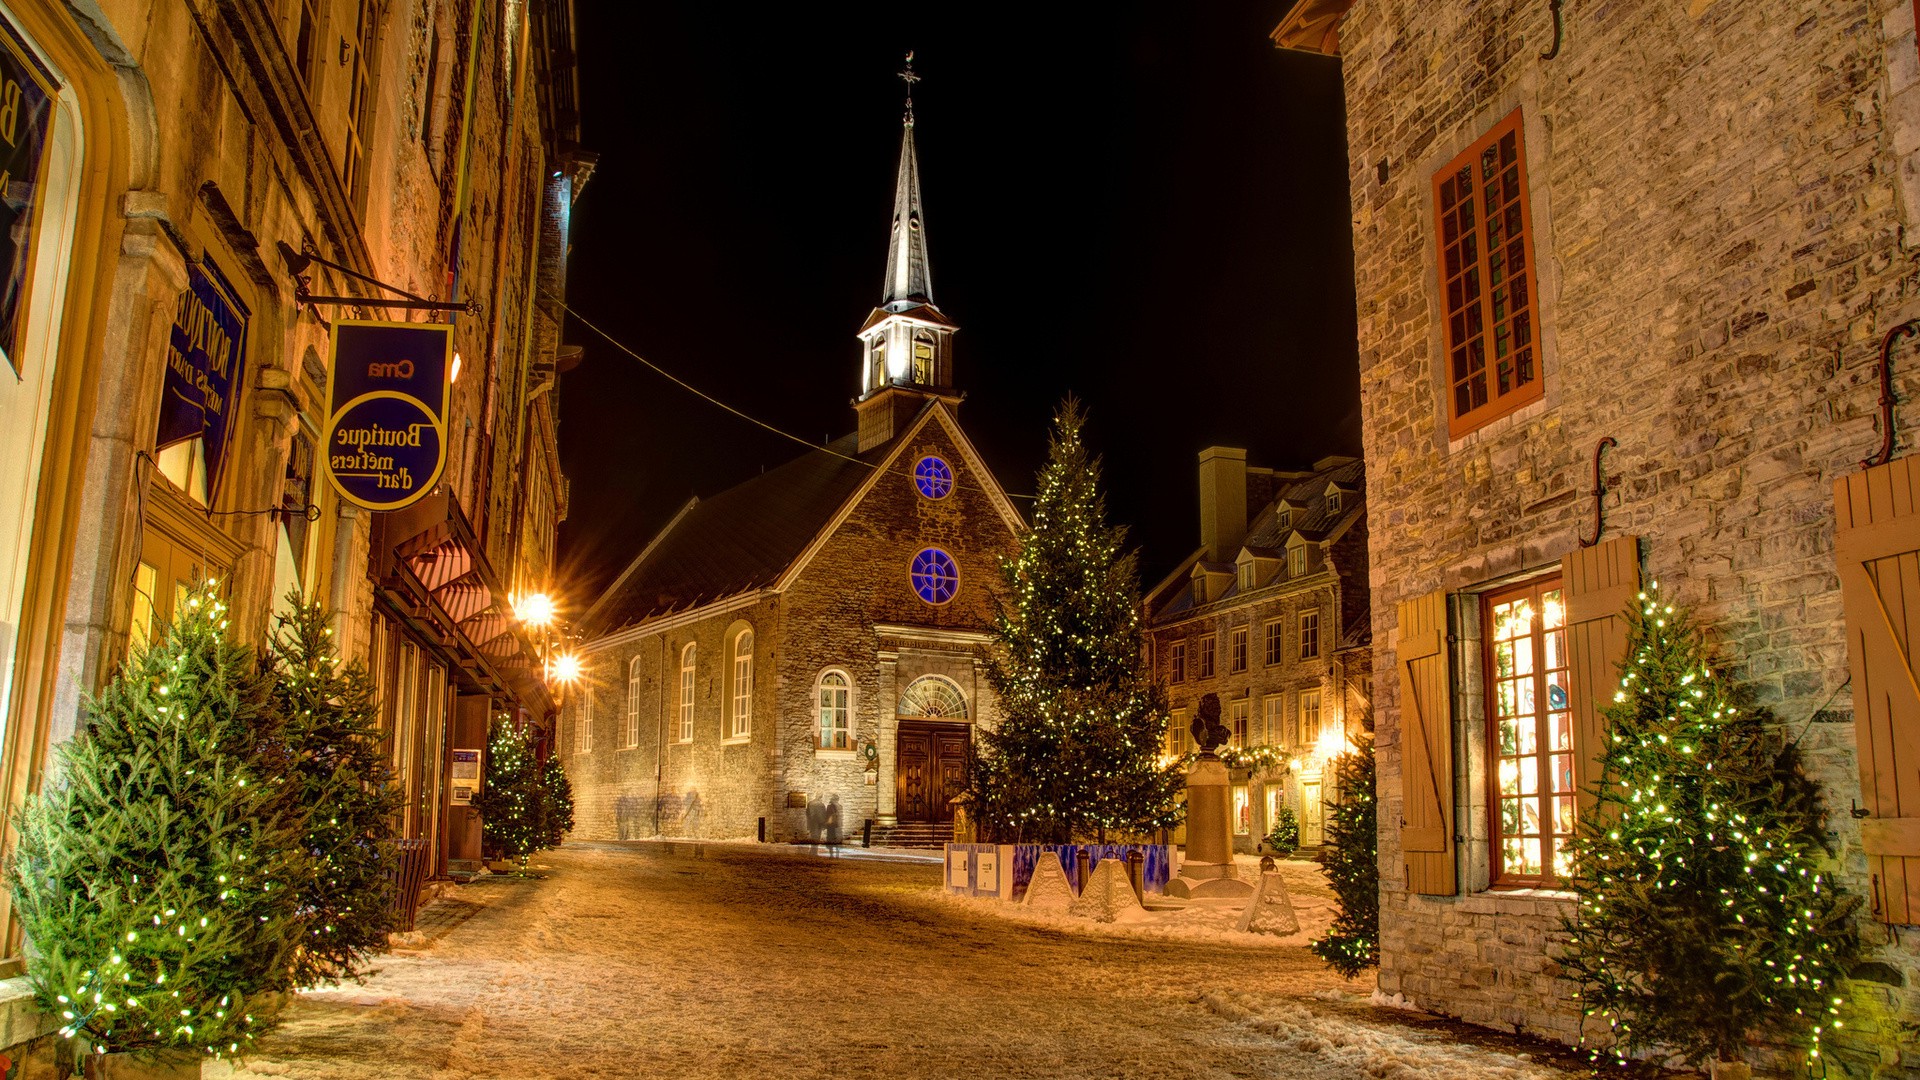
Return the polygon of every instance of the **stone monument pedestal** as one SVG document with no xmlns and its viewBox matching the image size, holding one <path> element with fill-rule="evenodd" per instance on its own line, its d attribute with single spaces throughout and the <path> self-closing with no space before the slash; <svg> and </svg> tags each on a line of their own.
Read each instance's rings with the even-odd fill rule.
<svg viewBox="0 0 1920 1080">
<path fill-rule="evenodd" d="M 1168 880 L 1167 895 L 1182 899 L 1245 898 L 1253 895 L 1253 885 L 1238 878 L 1233 858 L 1231 826 L 1230 776 L 1224 764 L 1210 752 L 1204 752 L 1187 773 L 1186 788 L 1188 807 L 1186 855 L 1179 876 Z"/>
</svg>

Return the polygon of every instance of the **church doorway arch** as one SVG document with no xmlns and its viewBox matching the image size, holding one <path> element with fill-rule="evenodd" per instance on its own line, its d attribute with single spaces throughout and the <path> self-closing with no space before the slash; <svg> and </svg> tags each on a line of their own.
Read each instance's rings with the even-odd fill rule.
<svg viewBox="0 0 1920 1080">
<path fill-rule="evenodd" d="M 971 746 L 971 734 L 966 699 L 956 684 L 944 677 L 928 675 L 913 681 L 901 695 L 896 711 L 898 721 L 896 745 L 896 812 L 899 823 L 949 824 L 953 819 L 952 799 L 965 791 Z"/>
</svg>

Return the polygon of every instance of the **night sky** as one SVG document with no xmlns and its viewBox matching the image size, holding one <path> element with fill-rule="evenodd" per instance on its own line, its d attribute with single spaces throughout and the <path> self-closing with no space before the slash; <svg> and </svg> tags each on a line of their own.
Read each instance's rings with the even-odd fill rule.
<svg viewBox="0 0 1920 1080">
<path fill-rule="evenodd" d="M 1091 407 L 1090 442 L 1105 455 L 1110 511 L 1143 547 L 1148 586 L 1197 546 L 1196 452 L 1213 443 L 1248 447 L 1253 465 L 1288 465 L 1359 450 L 1358 389 L 1343 115 L 1337 62 L 1275 49 L 1267 37 L 1286 3 L 898 4 L 741 5 L 580 0 L 585 140 L 600 162 L 574 211 L 570 295 L 577 311 L 662 367 L 760 419 L 814 441 L 851 431 L 860 353 L 854 333 L 880 298 L 900 131 L 902 54 L 917 51 L 916 129 L 936 303 L 960 324 L 955 365 L 963 425 L 1010 492 L 1031 492 L 1052 408 L 1071 391 Z M 577 615 L 690 495 L 710 496 L 804 451 L 665 382 L 575 322 L 567 331 L 587 359 L 561 381 L 562 458 L 572 488 L 571 517 L 561 528 L 560 592 Z"/>
</svg>

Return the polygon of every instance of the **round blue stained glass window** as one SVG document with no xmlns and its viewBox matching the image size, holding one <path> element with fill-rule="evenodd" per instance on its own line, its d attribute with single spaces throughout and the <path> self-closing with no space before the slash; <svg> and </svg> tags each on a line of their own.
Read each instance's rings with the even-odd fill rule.
<svg viewBox="0 0 1920 1080">
<path fill-rule="evenodd" d="M 922 495 L 930 499 L 944 498 L 952 489 L 954 484 L 953 475 L 947 463 L 937 456 L 928 456 L 921 459 L 916 465 L 914 471 L 915 482 L 918 490 Z"/>
<path fill-rule="evenodd" d="M 915 591 L 923 601 L 936 606 L 951 600 L 957 590 L 959 578 L 957 564 L 947 552 L 937 548 L 928 548 L 919 552 L 912 561 L 910 577 Z"/>
</svg>

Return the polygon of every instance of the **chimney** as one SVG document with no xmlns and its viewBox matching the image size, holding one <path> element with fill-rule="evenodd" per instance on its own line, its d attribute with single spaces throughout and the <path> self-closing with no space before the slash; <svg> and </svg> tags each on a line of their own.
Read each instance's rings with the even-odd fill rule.
<svg viewBox="0 0 1920 1080">
<path fill-rule="evenodd" d="M 1228 562 L 1236 556 L 1245 536 L 1247 526 L 1246 453 L 1244 449 L 1216 446 L 1203 450 L 1199 456 L 1199 481 L 1202 543 L 1206 549 L 1205 558 L 1213 562 Z"/>
</svg>

